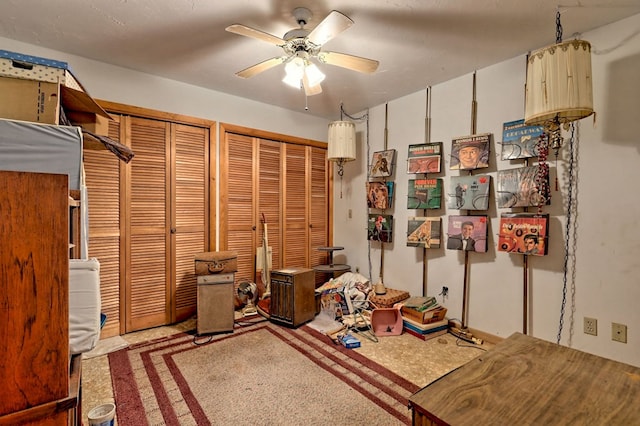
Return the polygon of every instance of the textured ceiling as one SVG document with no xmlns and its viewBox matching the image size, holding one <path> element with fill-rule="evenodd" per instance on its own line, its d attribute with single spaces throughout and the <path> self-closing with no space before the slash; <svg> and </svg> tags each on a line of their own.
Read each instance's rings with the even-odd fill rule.
<svg viewBox="0 0 640 426">
<path fill-rule="evenodd" d="M 0 0 L 0 36 L 61 51 L 298 111 L 304 111 L 306 101 L 309 114 L 332 119 L 340 117 L 340 102 L 349 112 L 357 112 L 556 42 L 555 18 L 557 9 L 561 11 L 564 41 L 576 35 L 640 12 L 640 0 L 571 0 L 562 5 L 546 0 L 206 0 Z M 281 48 L 262 41 L 225 32 L 227 25 L 238 23 L 281 37 L 289 30 L 298 27 L 291 12 L 300 5 L 309 8 L 314 14 L 305 28 L 312 29 L 332 10 L 337 10 L 350 17 L 356 23 L 324 45 L 322 49 L 376 59 L 381 63 L 374 74 L 364 74 L 325 64 L 318 65 L 327 76 L 321 94 L 305 98 L 304 93 L 283 84 L 284 66 L 280 65 L 248 79 L 237 78 L 236 72 L 269 58 L 282 55 Z"/>
</svg>

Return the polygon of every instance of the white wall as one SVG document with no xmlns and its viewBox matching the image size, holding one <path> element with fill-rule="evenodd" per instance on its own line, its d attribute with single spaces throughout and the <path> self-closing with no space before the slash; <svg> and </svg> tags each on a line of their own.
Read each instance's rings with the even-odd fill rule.
<svg viewBox="0 0 640 426">
<path fill-rule="evenodd" d="M 568 257 L 569 268 L 575 260 L 575 279 L 568 273 L 562 344 L 640 367 L 640 310 L 636 307 L 640 296 L 640 277 L 639 207 L 637 183 L 640 179 L 640 78 L 640 14 L 582 35 L 592 44 L 595 122 L 592 117 L 579 121 L 577 211 L 572 221 L 577 224 L 577 237 Z M 393 243 L 384 245 L 384 282 L 388 287 L 408 290 L 413 295 L 423 295 L 423 249 L 406 247 L 407 218 L 424 212 L 406 209 L 408 179 L 416 176 L 406 173 L 407 146 L 425 141 L 426 89 L 369 110 L 369 149 L 366 145 L 366 121 L 358 122 L 359 149 L 357 162 L 346 164 L 343 186 L 343 198 L 336 192 L 334 244 L 345 247 L 343 260 L 374 281 L 378 279 L 381 260 L 380 243 L 366 241 L 367 209 L 365 191 L 367 158 L 384 147 L 385 107 L 387 111 L 388 149 L 397 149 L 396 171 L 392 178 L 397 185 L 393 209 L 386 212 L 394 215 L 395 234 Z M 497 233 L 500 214 L 511 209 L 497 209 L 493 194 L 490 200 L 489 252 L 469 254 L 469 307 L 467 321 L 468 326 L 503 338 L 523 330 L 523 256 L 497 252 Z M 529 258 L 529 334 L 553 342 L 557 339 L 562 298 L 567 191 L 568 143 L 557 160 L 550 154 L 552 204 L 543 209 L 551 215 L 549 256 Z M 524 118 L 524 89 L 526 66 L 526 51 L 522 56 L 476 71 L 477 133 L 492 133 L 494 137 L 490 167 L 486 169 L 495 181 L 496 171 L 525 165 L 522 161 L 502 161 L 499 157 L 503 123 Z M 460 174 L 448 168 L 452 138 L 471 134 L 471 111 L 473 75 L 469 74 L 431 88 L 431 141 L 444 141 L 443 174 L 445 193 L 451 176 Z M 427 296 L 439 295 L 443 286 L 449 287 L 449 297 L 443 300 L 450 318 L 462 319 L 464 256 L 463 252 L 441 249 L 427 250 Z M 628 325 L 628 344 L 611 341 L 611 321 Z M 598 319 L 598 337 L 582 333 L 584 316 Z M 459 210 L 444 209 L 427 212 L 429 216 L 441 216 L 445 231 L 449 215 L 461 214 Z M 555 191 L 554 180 L 557 173 L 560 190 Z"/>
<path fill-rule="evenodd" d="M 638 204 L 636 184 L 640 179 L 639 156 L 640 112 L 640 35 L 640 14 L 583 35 L 593 46 L 594 105 L 597 112 L 596 126 L 590 117 L 579 122 L 578 201 L 578 235 L 569 260 L 575 259 L 575 281 L 569 275 L 562 344 L 640 367 L 640 311 L 635 307 L 640 299 L 640 243 L 629 238 L 638 236 Z M 423 213 L 406 209 L 407 183 L 411 175 L 406 174 L 407 145 L 425 141 L 426 89 L 370 109 L 368 138 L 365 122 L 358 122 L 358 161 L 346 164 L 341 199 L 339 180 L 335 186 L 334 244 L 346 247 L 335 256 L 376 281 L 380 270 L 381 254 L 378 243 L 367 244 L 366 233 L 367 213 L 365 191 L 367 158 L 375 151 L 384 150 L 385 108 L 387 112 L 388 148 L 397 150 L 396 197 L 391 213 L 395 216 L 395 242 L 384 246 L 384 282 L 389 287 L 408 290 L 413 296 L 423 294 L 423 250 L 405 246 L 407 217 Z M 311 116 L 274 107 L 11 40 L 0 38 L 2 49 L 67 61 L 91 94 L 97 98 L 318 140 L 326 140 L 326 121 Z M 503 337 L 522 330 L 523 257 L 496 251 L 498 216 L 507 209 L 497 210 L 493 196 L 487 213 L 491 219 L 488 253 L 470 253 L 469 327 Z M 530 257 L 530 335 L 556 342 L 562 300 L 566 187 L 566 147 L 557 163 L 551 161 L 551 178 L 558 172 L 561 190 L 552 192 L 552 205 L 545 209 L 552 216 L 548 257 Z M 494 133 L 489 173 L 495 178 L 496 170 L 520 166 L 499 159 L 499 144 L 503 123 L 524 117 L 525 51 L 520 57 L 477 71 L 477 133 Z M 444 142 L 444 169 L 445 190 L 454 172 L 448 170 L 451 138 L 471 134 L 472 75 L 466 75 L 431 88 L 431 140 Z M 427 295 L 437 295 L 443 286 L 449 287 L 449 297 L 443 301 L 451 318 L 461 318 L 464 260 L 462 253 L 441 248 L 427 251 Z M 611 321 L 628 325 L 628 344 L 610 341 Z M 582 334 L 583 316 L 598 318 L 598 337 Z M 446 227 L 448 215 L 460 212 L 443 209 L 428 213 L 442 217 Z"/>
</svg>

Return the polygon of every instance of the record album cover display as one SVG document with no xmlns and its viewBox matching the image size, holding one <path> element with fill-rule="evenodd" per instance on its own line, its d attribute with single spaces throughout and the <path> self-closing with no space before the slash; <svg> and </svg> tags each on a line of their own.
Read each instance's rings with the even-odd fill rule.
<svg viewBox="0 0 640 426">
<path fill-rule="evenodd" d="M 443 180 L 439 178 L 433 179 L 412 179 L 408 181 L 408 189 L 407 208 L 412 209 L 437 209 L 441 208 Z"/>
<path fill-rule="evenodd" d="M 464 176 L 452 176 L 450 182 L 450 188 L 448 194 L 448 198 L 447 207 L 454 209 L 479 210 L 488 210 L 491 175 L 466 175 Z"/>
<path fill-rule="evenodd" d="M 393 232 L 393 216 L 389 215 L 369 214 L 368 219 L 368 240 L 373 241 L 388 242 L 392 242 Z"/>
<path fill-rule="evenodd" d="M 546 205 L 550 204 L 549 181 L 549 177 L 547 173 L 544 177 L 546 184 L 542 186 L 544 191 L 541 195 L 538 188 L 537 177 L 539 173 L 540 166 L 528 166 L 519 168 L 498 171 L 496 179 L 496 199 L 498 208 L 526 207 L 533 206 Z"/>
<path fill-rule="evenodd" d="M 491 135 L 490 133 L 465 136 L 453 139 L 452 142 L 450 170 L 472 170 L 488 167 Z"/>
<path fill-rule="evenodd" d="M 498 240 L 498 251 L 502 251 L 512 253 L 542 256 L 547 255 L 548 251 L 548 240 L 549 214 L 524 213 L 501 213 Z"/>
<path fill-rule="evenodd" d="M 373 181 L 366 183 L 367 199 L 367 204 L 368 208 L 383 209 L 387 209 L 392 207 L 393 194 L 394 190 L 394 182 L 383 182 Z"/>
<path fill-rule="evenodd" d="M 481 252 L 487 252 L 488 220 L 486 215 L 470 216 L 461 216 L 453 215 L 448 217 L 447 240 L 447 249 Z"/>
<path fill-rule="evenodd" d="M 407 173 L 440 173 L 441 169 L 442 147 L 442 142 L 431 142 L 433 143 L 413 144 L 408 147 L 408 163 Z"/>
<path fill-rule="evenodd" d="M 503 134 L 501 154 L 501 160 L 523 159 L 538 156 L 537 144 L 540 137 L 544 132 L 543 126 L 526 126 L 523 119 L 514 121 L 503 123 Z"/>
<path fill-rule="evenodd" d="M 440 248 L 441 240 L 441 217 L 408 217 L 407 246 L 413 247 L 436 248 Z"/>
<path fill-rule="evenodd" d="M 374 152 L 369 173 L 369 177 L 387 177 L 392 175 L 395 158 L 396 149 L 389 150 Z"/>
</svg>

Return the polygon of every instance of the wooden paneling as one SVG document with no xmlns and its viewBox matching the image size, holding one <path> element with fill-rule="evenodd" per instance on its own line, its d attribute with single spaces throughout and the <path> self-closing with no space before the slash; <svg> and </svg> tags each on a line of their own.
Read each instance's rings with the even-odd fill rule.
<svg viewBox="0 0 640 426">
<path fill-rule="evenodd" d="M 306 169 L 306 146 L 286 145 L 286 157 L 284 168 L 283 215 L 283 245 L 284 257 L 283 261 L 285 266 L 307 266 L 309 250 L 308 236 L 308 222 L 307 217 L 309 206 L 307 202 L 308 192 Z"/>
</svg>

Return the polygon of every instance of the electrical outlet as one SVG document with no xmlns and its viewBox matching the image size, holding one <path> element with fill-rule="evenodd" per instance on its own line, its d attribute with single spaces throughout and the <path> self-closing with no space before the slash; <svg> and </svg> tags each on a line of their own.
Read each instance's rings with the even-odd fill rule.
<svg viewBox="0 0 640 426">
<path fill-rule="evenodd" d="M 594 318 L 584 317 L 584 333 L 590 335 L 597 336 L 597 319 Z"/>
<path fill-rule="evenodd" d="M 617 323 L 612 323 L 612 340 L 615 341 L 623 343 L 627 343 L 627 326 L 623 324 Z"/>
</svg>

